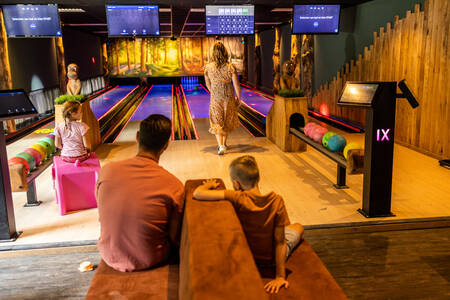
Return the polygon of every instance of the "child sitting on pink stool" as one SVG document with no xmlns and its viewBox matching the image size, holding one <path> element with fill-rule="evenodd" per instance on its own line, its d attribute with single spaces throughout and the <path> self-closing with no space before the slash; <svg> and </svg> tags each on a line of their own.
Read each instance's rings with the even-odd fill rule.
<svg viewBox="0 0 450 300">
<path fill-rule="evenodd" d="M 62 149 L 61 154 L 62 159 L 67 162 L 73 162 L 86 160 L 89 156 L 89 147 L 88 142 L 85 136 L 89 129 L 88 125 L 80 121 L 82 116 L 81 105 L 78 101 L 69 101 L 64 103 L 63 112 L 64 123 L 60 123 L 55 126 L 55 143 L 56 147 Z"/>
<path fill-rule="evenodd" d="M 63 215 L 71 211 L 98 207 L 95 197 L 95 186 L 100 168 L 99 161 L 95 153 L 89 153 L 89 148 L 85 135 L 89 128 L 85 123 L 79 122 L 81 118 L 81 106 L 79 102 L 75 101 L 69 101 L 64 104 L 63 112 L 64 122 L 57 124 L 55 128 L 55 144 L 58 148 L 62 148 L 61 157 L 55 156 L 53 160 L 53 177 L 57 203 L 59 204 L 59 213 Z"/>
</svg>

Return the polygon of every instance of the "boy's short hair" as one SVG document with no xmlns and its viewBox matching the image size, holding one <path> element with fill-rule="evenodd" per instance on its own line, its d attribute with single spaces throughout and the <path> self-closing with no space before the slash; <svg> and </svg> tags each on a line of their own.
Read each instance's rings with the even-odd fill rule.
<svg viewBox="0 0 450 300">
<path fill-rule="evenodd" d="M 233 180 L 237 180 L 240 184 L 247 188 L 252 188 L 258 183 L 260 178 L 259 171 L 256 161 L 254 157 L 249 155 L 245 155 L 237 158 L 230 163 L 229 169 L 230 175 Z"/>
<path fill-rule="evenodd" d="M 145 149 L 145 150 L 157 153 L 157 152 L 161 151 L 168 141 L 171 135 L 171 121 L 166 117 L 162 115 L 158 114 L 152 114 L 140 123 L 139 136 L 139 146 Z"/>
</svg>

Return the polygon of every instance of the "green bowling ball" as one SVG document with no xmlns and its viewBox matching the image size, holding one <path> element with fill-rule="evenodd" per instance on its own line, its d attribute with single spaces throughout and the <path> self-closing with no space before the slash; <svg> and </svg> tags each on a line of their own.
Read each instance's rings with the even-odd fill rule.
<svg viewBox="0 0 450 300">
<path fill-rule="evenodd" d="M 322 139 L 322 145 L 326 148 L 328 148 L 328 144 L 329 140 L 332 136 L 336 135 L 336 133 L 330 131 L 326 133 L 325 133 Z"/>
<path fill-rule="evenodd" d="M 41 141 L 44 141 L 50 144 L 52 151 L 52 153 L 55 153 L 56 151 L 55 143 L 53 139 L 48 137 L 44 137 L 46 138 L 42 138 Z"/>
<path fill-rule="evenodd" d="M 28 162 L 30 169 L 30 171 L 35 169 L 36 167 L 36 162 L 34 158 L 31 154 L 24 152 L 22 152 L 18 154 L 17 153 L 16 157 L 20 157 L 24 159 Z"/>
<path fill-rule="evenodd" d="M 51 157 L 53 152 L 52 153 L 52 148 L 50 144 L 48 142 L 41 140 L 36 143 L 36 144 L 40 145 L 44 148 L 46 152 L 47 158 Z"/>
</svg>

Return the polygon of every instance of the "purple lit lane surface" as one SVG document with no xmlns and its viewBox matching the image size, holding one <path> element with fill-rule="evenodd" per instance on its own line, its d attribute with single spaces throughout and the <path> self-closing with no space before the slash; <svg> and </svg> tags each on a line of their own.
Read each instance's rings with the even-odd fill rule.
<svg viewBox="0 0 450 300">
<path fill-rule="evenodd" d="M 189 85 L 183 85 L 183 87 L 187 102 L 193 119 L 209 118 L 209 110 L 210 96 L 208 92 L 200 85 L 191 86 Z"/>
<path fill-rule="evenodd" d="M 130 121 L 139 121 L 143 120 L 152 114 L 160 114 L 165 116 L 171 119 L 172 115 L 172 85 L 153 85 L 147 95 L 142 102 L 132 117 Z"/>
<path fill-rule="evenodd" d="M 93 112 L 97 119 L 104 115 L 104 114 L 121 100 L 137 86 L 133 85 L 134 86 L 120 86 L 109 91 L 94 99 L 90 101 L 90 106 Z"/>
<path fill-rule="evenodd" d="M 257 111 L 261 113 L 266 117 L 268 113 L 273 104 L 273 101 L 260 95 L 245 87 L 241 86 L 241 101 L 242 101 L 249 106 Z"/>
</svg>

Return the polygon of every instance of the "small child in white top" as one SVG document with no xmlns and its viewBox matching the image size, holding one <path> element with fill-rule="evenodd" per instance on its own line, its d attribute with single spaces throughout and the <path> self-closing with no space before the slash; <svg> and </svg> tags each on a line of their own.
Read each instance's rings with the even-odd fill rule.
<svg viewBox="0 0 450 300">
<path fill-rule="evenodd" d="M 67 162 L 73 162 L 86 160 L 89 156 L 90 149 L 86 138 L 86 134 L 89 129 L 88 125 L 80 121 L 82 116 L 81 105 L 78 101 L 69 101 L 64 104 L 63 113 L 64 123 L 62 122 L 55 126 L 55 143 L 56 147 L 62 149 L 61 154 L 62 159 Z"/>
</svg>

